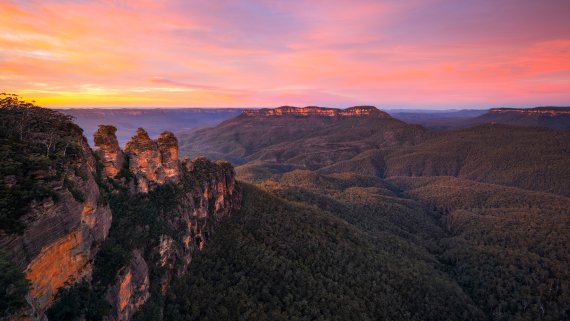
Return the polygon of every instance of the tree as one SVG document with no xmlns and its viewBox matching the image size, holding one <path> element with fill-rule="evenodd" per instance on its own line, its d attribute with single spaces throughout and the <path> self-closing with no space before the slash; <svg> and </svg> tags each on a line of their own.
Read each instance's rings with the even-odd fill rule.
<svg viewBox="0 0 570 321">
<path fill-rule="evenodd" d="M 0 250 L 0 318 L 10 315 L 26 305 L 26 301 L 25 297 L 29 288 L 29 281 L 25 279 L 24 275 L 13 263 L 10 259 L 8 254 L 4 251 Z"/>
</svg>

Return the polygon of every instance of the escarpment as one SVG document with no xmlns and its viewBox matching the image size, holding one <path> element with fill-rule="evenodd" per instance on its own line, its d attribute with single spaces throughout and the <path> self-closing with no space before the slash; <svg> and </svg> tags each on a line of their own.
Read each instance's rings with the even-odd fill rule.
<svg viewBox="0 0 570 321">
<path fill-rule="evenodd" d="M 321 107 L 312 106 L 302 107 L 283 106 L 273 109 L 265 108 L 257 110 L 244 110 L 241 115 L 252 117 L 288 116 L 315 117 L 315 116 L 326 117 L 360 117 L 364 116 L 380 118 L 392 118 L 388 114 L 380 110 L 373 106 L 356 106 L 345 109 L 341 109 Z"/>
<path fill-rule="evenodd" d="M 0 227 L 0 250 L 6 254 L 29 282 L 26 299 L 28 305 L 11 308 L 21 320 L 33 319 L 44 320 L 46 308 L 52 303 L 59 288 L 89 278 L 98 243 L 106 239 L 113 218 L 109 206 L 100 202 L 101 193 L 94 177 L 96 173 L 96 160 L 80 129 L 61 114 L 35 107 L 1 110 L 3 120 L 7 120 L 9 129 L 16 128 L 15 121 L 21 121 L 20 114 L 24 112 L 35 125 L 22 135 L 2 131 L 2 160 L 12 164 L 12 184 L 0 186 L 2 201 L 2 212 L 9 211 L 8 215 L 20 212 L 20 216 L 16 221 L 21 226 L 21 230 L 9 229 L 5 221 Z M 54 147 L 46 147 L 46 142 Z"/>
<path fill-rule="evenodd" d="M 101 183 L 114 216 L 114 223 L 94 263 L 94 273 L 91 281 L 92 287 L 101 289 L 96 295 L 102 297 L 110 307 L 106 317 L 111 320 L 130 320 L 145 304 L 150 298 L 163 296 L 173 283 L 185 273 L 194 256 L 205 247 L 219 222 L 233 211 L 240 207 L 241 197 L 232 165 L 225 162 L 212 162 L 205 158 L 179 160 L 177 139 L 171 132 L 164 132 L 155 140 L 151 139 L 144 129 L 139 129 L 136 134 L 127 144 L 124 152 L 106 148 L 98 148 L 101 160 L 112 159 L 115 154 L 124 154 L 123 172 L 129 173 L 117 176 L 104 169 Z M 115 141 L 114 131 L 102 126 L 98 132 L 106 132 L 105 141 Z M 56 315 L 66 303 L 62 300 L 52 307 L 50 314 Z M 133 193 L 133 182 L 136 188 Z"/>
<path fill-rule="evenodd" d="M 489 111 L 490 114 L 518 114 L 538 116 L 555 117 L 557 116 L 570 115 L 570 107 L 538 107 L 534 108 L 491 108 Z"/>
<path fill-rule="evenodd" d="M 143 129 L 139 129 L 123 151 L 119 146 L 113 126 L 101 125 L 94 136 L 95 152 L 90 148 L 80 129 L 65 115 L 35 107 L 29 113 L 43 122 L 41 132 L 21 133 L 8 131 L 17 126 L 0 131 L 2 141 L 11 142 L 2 151 L 2 158 L 22 167 L 9 176 L 0 170 L 1 196 L 8 195 L 7 210 L 22 207 L 14 221 L 3 222 L 0 228 L 0 255 L 7 258 L 29 283 L 19 304 L 7 310 L 0 317 L 9 320 L 59 320 L 69 318 L 69 299 L 79 306 L 73 319 L 91 319 L 84 314 L 91 302 L 80 300 L 97 300 L 102 308 L 98 313 L 106 320 L 131 320 L 150 298 L 165 294 L 172 282 L 184 275 L 193 257 L 204 248 L 219 222 L 240 206 L 241 197 L 233 168 L 229 163 L 215 163 L 203 158 L 179 161 L 177 138 L 167 131 L 153 141 Z M 9 122 L 21 119 L 19 114 L 8 114 L 1 117 Z M 53 138 L 53 147 L 42 141 Z"/>
</svg>

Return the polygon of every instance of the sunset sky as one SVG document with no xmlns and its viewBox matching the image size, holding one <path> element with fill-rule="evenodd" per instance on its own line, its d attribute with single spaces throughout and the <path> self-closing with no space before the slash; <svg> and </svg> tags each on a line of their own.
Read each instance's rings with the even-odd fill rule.
<svg viewBox="0 0 570 321">
<path fill-rule="evenodd" d="M 503 106 L 570 105 L 570 0 L 498 0 L 302 1 L 174 1 L 82 1 L 2 1 L 0 6 L 0 91 L 16 93 L 43 106 L 91 107 L 96 106 L 169 106 L 173 107 L 315 105 L 339 107 L 361 104 L 373 104 L 382 108 L 477 108 Z"/>
</svg>

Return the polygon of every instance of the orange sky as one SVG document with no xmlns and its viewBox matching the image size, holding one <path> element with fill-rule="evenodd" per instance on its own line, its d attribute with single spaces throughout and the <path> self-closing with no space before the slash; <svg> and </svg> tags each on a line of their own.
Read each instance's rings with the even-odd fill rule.
<svg viewBox="0 0 570 321">
<path fill-rule="evenodd" d="M 453 0 L 363 1 L 271 1 L 267 0 L 245 1 L 95 1 L 47 0 L 43 1 L 3 1 L 0 6 L 0 91 L 16 93 L 43 106 L 74 107 L 121 106 L 170 106 L 175 107 L 313 105 L 340 107 L 361 104 L 373 104 L 383 108 L 477 108 L 503 106 L 570 105 L 570 0 L 492 0 L 478 1 Z"/>
</svg>

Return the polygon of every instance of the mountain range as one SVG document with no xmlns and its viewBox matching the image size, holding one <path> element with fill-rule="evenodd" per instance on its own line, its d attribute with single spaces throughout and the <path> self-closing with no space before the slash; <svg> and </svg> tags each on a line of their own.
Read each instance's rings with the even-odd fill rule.
<svg viewBox="0 0 570 321">
<path fill-rule="evenodd" d="M 492 123 L 457 129 L 437 130 L 399 120 L 373 106 L 357 106 L 341 110 L 311 106 L 247 110 L 212 127 L 154 134 L 142 128 L 135 129 L 122 149 L 115 125 L 103 124 L 94 131 L 92 148 L 80 128 L 65 114 L 4 99 L 0 119 L 0 163 L 0 269 L 2 318 L 13 320 L 452 320 L 569 320 L 570 240 L 570 131 L 542 127 Z"/>
<path fill-rule="evenodd" d="M 92 145 L 92 138 L 100 124 L 114 125 L 117 129 L 116 134 L 120 145 L 123 146 L 138 128 L 142 127 L 152 136 L 156 136 L 165 131 L 177 131 L 208 127 L 216 125 L 222 121 L 239 115 L 242 109 L 234 108 L 173 108 L 169 109 L 161 108 L 72 108 L 68 109 L 59 109 L 60 112 L 73 117 L 75 122 L 84 130 L 86 136 Z"/>
<path fill-rule="evenodd" d="M 536 107 L 534 108 L 493 108 L 486 110 L 428 111 L 413 111 L 397 110 L 389 112 L 392 116 L 408 123 L 419 124 L 432 129 L 439 130 L 450 130 L 471 127 L 486 124 L 506 124 L 518 126 L 543 127 L 566 130 L 570 129 L 570 107 Z"/>
<path fill-rule="evenodd" d="M 436 283 L 423 280 L 417 274 L 411 277 L 420 285 L 433 284 L 437 293 L 427 294 L 425 289 L 410 290 L 422 295 L 404 298 L 408 311 L 392 315 L 381 314 L 375 307 L 386 307 L 388 301 L 370 301 L 365 297 L 351 296 L 355 306 L 369 306 L 360 319 L 391 318 L 396 319 L 459 319 L 506 320 L 567 319 L 570 315 L 565 302 L 570 297 L 567 285 L 569 256 L 564 244 L 569 239 L 570 179 L 570 132 L 540 127 L 487 124 L 456 130 L 436 131 L 403 122 L 369 106 L 366 114 L 340 113 L 318 108 L 305 109 L 279 108 L 272 111 L 245 112 L 212 128 L 179 134 L 182 154 L 227 159 L 236 164 L 237 179 L 249 182 L 280 199 L 342 221 L 359 232 L 361 239 L 372 238 L 376 248 L 388 251 L 402 263 L 409 258 L 420 261 L 404 263 L 432 275 L 428 277 Z M 447 303 L 431 303 L 425 310 L 434 315 L 421 314 L 411 306 L 426 296 Z M 381 258 L 376 269 L 383 275 L 403 272 L 390 272 L 389 259 Z M 231 260 L 222 274 L 225 278 L 242 271 Z M 443 314 L 431 310 L 433 304 L 452 308 Z M 276 244 L 287 243 L 287 238 L 275 233 Z M 259 206 L 264 208 L 276 201 L 260 201 Z M 389 285 L 388 285 L 408 293 L 406 286 Z M 278 293 L 270 295 L 273 300 L 283 299 Z M 457 307 L 466 314 L 454 315 Z M 321 270 L 326 264 L 309 267 Z M 316 247 L 309 257 L 320 252 Z M 281 224 L 291 224 L 274 217 Z M 361 270 L 350 276 L 363 275 Z M 368 287 L 367 293 L 377 293 Z M 220 253 L 229 254 L 222 248 Z"/>
</svg>

